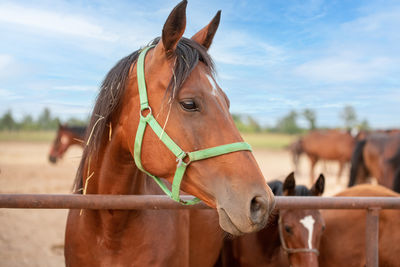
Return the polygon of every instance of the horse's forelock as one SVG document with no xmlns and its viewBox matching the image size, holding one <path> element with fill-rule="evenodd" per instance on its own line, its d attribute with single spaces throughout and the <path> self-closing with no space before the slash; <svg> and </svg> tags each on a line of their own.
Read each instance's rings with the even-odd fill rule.
<svg viewBox="0 0 400 267">
<path fill-rule="evenodd" d="M 310 190 L 305 186 L 301 185 L 297 185 L 295 189 L 295 195 L 298 196 L 310 196 L 312 195 Z"/>
</svg>

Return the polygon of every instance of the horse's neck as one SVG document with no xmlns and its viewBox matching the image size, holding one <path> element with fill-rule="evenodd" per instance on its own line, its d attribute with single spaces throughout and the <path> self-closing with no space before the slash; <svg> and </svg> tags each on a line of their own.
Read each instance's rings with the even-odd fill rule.
<svg viewBox="0 0 400 267">
<path fill-rule="evenodd" d="M 249 266 L 261 266 L 266 267 L 285 266 L 280 264 L 281 252 L 279 235 L 277 218 L 274 218 L 266 227 L 258 232 L 247 235 L 241 236 L 237 240 L 233 240 L 233 248 L 228 247 L 225 245 L 224 249 L 226 250 L 223 252 L 228 254 L 227 259 L 234 259 L 242 265 Z M 230 244 L 228 240 L 227 244 Z"/>
<path fill-rule="evenodd" d="M 278 222 L 278 216 L 280 215 L 277 215 L 275 220 L 275 217 L 272 222 L 259 232 L 257 233 L 259 242 L 261 243 L 262 251 L 264 257 L 268 258 L 272 258 L 277 256 L 277 254 L 281 252 L 281 244 L 279 235 Z"/>
<path fill-rule="evenodd" d="M 83 188 L 87 187 L 86 193 L 91 194 L 116 194 L 120 195 L 129 194 L 154 194 L 154 187 L 151 183 L 152 181 L 136 167 L 133 156 L 124 144 L 118 129 L 110 141 L 108 134 L 105 134 L 100 148 L 97 154 L 97 156 L 93 161 L 89 155 L 86 161 L 85 171 L 83 174 Z"/>
<path fill-rule="evenodd" d="M 83 191 L 87 194 L 112 194 L 117 195 L 140 194 L 153 194 L 157 193 L 152 181 L 136 167 L 133 157 L 124 144 L 122 139 L 117 130 L 109 141 L 108 133 L 104 136 L 100 148 L 97 152 L 97 158 L 87 155 L 83 176 Z M 86 213 L 87 222 L 99 221 L 102 226 L 101 235 L 107 238 L 111 243 L 115 241 L 119 246 L 120 234 L 126 230 L 126 225 L 132 225 L 132 221 L 145 211 L 112 211 L 106 210 L 104 211 L 95 211 Z"/>
</svg>

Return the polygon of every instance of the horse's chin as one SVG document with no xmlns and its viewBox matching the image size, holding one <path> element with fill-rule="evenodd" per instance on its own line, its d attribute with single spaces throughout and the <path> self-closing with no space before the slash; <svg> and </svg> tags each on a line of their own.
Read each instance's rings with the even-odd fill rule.
<svg viewBox="0 0 400 267">
<path fill-rule="evenodd" d="M 237 228 L 230 218 L 226 212 L 223 208 L 218 208 L 219 222 L 220 225 L 223 230 L 235 236 L 239 236 L 243 234 L 245 234 Z"/>
<path fill-rule="evenodd" d="M 265 226 L 265 224 L 253 225 L 255 224 L 250 224 L 250 222 L 245 226 L 240 226 L 237 224 L 235 224 L 231 218 L 228 213 L 224 208 L 218 207 L 217 209 L 219 217 L 219 223 L 222 229 L 232 235 L 237 236 L 244 235 L 242 234 L 255 232 L 261 229 Z"/>
</svg>

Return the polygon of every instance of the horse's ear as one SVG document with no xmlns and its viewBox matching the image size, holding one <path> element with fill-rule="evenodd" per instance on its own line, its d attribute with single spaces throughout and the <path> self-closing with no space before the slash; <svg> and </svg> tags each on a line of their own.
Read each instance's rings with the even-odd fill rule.
<svg viewBox="0 0 400 267">
<path fill-rule="evenodd" d="M 283 195 L 288 196 L 294 196 L 295 194 L 295 190 L 296 184 L 294 176 L 294 172 L 291 172 L 286 178 L 283 184 Z"/>
<path fill-rule="evenodd" d="M 220 21 L 221 14 L 221 10 L 219 10 L 215 16 L 207 26 L 206 26 L 194 35 L 191 39 L 205 47 L 208 50 L 211 45 L 212 42 L 215 34 L 218 28 Z"/>
<path fill-rule="evenodd" d="M 325 178 L 323 174 L 320 174 L 317 180 L 313 186 L 312 186 L 311 190 L 311 194 L 314 196 L 319 196 L 323 194 L 325 185 Z"/>
<path fill-rule="evenodd" d="M 156 53 L 159 54 L 164 53 L 167 57 L 171 57 L 173 54 L 179 41 L 183 35 L 186 25 L 186 11 L 187 1 L 183 0 L 172 10 L 165 23 L 162 31 L 162 35 L 161 39 L 157 45 L 155 49 Z"/>
</svg>

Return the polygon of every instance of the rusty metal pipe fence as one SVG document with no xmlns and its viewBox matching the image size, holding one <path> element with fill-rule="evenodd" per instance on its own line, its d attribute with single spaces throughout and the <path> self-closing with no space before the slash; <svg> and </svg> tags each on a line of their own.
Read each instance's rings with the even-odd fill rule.
<svg viewBox="0 0 400 267">
<path fill-rule="evenodd" d="M 155 210 L 162 209 L 205 209 L 209 208 L 203 203 L 191 206 L 182 205 L 172 200 L 166 196 L 158 195 L 75 195 L 49 194 L 0 194 L 0 208 L 35 209 L 95 209 L 136 210 L 151 209 Z M 379 263 L 379 213 L 381 209 L 400 209 L 400 198 L 392 197 L 276 197 L 276 208 L 281 209 L 363 209 L 367 211 L 366 218 L 366 267 L 377 267 Z M 190 196 L 183 196 L 184 201 L 193 198 Z"/>
</svg>

